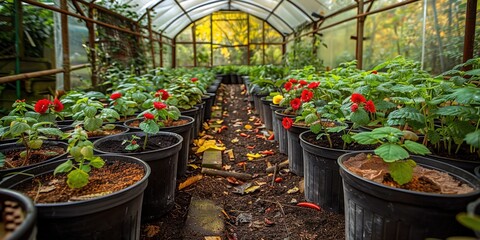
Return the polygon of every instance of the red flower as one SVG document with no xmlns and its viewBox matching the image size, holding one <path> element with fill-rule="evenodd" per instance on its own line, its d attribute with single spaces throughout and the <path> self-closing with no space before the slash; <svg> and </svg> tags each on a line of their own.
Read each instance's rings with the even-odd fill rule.
<svg viewBox="0 0 480 240">
<path fill-rule="evenodd" d="M 376 74 L 379 73 L 375 70 L 374 69 L 371 73 L 374 74 Z"/>
<path fill-rule="evenodd" d="M 284 85 L 285 90 L 290 91 L 293 85 L 292 82 L 286 82 Z"/>
<path fill-rule="evenodd" d="M 312 92 L 308 90 L 304 89 L 301 94 L 301 100 L 302 102 L 306 102 L 310 101 L 313 97 L 313 92 Z"/>
<path fill-rule="evenodd" d="M 191 81 L 194 82 L 198 81 L 198 78 L 194 77 L 195 78 L 191 78 Z"/>
<path fill-rule="evenodd" d="M 289 82 L 293 84 L 299 82 L 295 79 L 291 78 L 290 80 L 289 78 Z"/>
<path fill-rule="evenodd" d="M 367 112 L 374 113 L 376 112 L 376 109 L 374 104 L 372 100 L 368 100 L 365 104 L 364 108 Z"/>
<path fill-rule="evenodd" d="M 293 120 L 292 119 L 288 117 L 284 117 L 282 121 L 282 124 L 284 128 L 288 130 L 289 129 L 290 129 L 293 124 Z"/>
<path fill-rule="evenodd" d="M 307 87 L 311 89 L 313 89 L 317 88 L 320 84 L 319 82 L 311 82 Z"/>
<path fill-rule="evenodd" d="M 145 119 L 151 119 L 149 120 L 154 119 L 154 115 L 151 113 L 145 113 L 144 116 Z"/>
<path fill-rule="evenodd" d="M 57 99 L 59 98 L 55 98 L 53 102 L 54 108 L 55 111 L 57 112 L 61 112 L 64 108 L 64 106 L 60 100 Z"/>
<path fill-rule="evenodd" d="M 115 100 L 123 96 L 122 95 L 120 92 L 115 92 L 111 94 L 110 99 Z"/>
<path fill-rule="evenodd" d="M 168 92 L 166 90 L 162 89 L 158 90 L 155 94 L 155 97 L 161 97 L 162 100 L 164 100 L 168 99 L 169 95 L 170 96 Z"/>
<path fill-rule="evenodd" d="M 292 100 L 291 99 L 290 104 L 293 110 L 298 110 L 300 108 L 301 104 L 301 100 L 298 98 L 296 98 Z"/>
<path fill-rule="evenodd" d="M 131 144 L 134 145 L 138 144 L 137 143 L 136 140 L 132 140 Z"/>
<path fill-rule="evenodd" d="M 37 101 L 34 107 L 34 109 L 37 113 L 44 114 L 48 110 L 50 105 L 53 104 L 50 100 L 46 99 L 42 99 L 38 101 Z"/>
<path fill-rule="evenodd" d="M 351 107 L 351 111 L 354 112 L 356 112 L 358 109 L 358 104 L 357 103 L 353 103 Z"/>
<path fill-rule="evenodd" d="M 304 80 L 300 80 L 299 83 L 301 86 L 304 86 L 308 84 L 309 83 Z"/>
<path fill-rule="evenodd" d="M 365 97 L 362 94 L 358 93 L 353 93 L 351 97 L 351 101 L 354 103 L 358 103 L 357 104 L 361 103 L 365 103 L 366 101 Z"/>
<path fill-rule="evenodd" d="M 165 108 L 168 106 L 164 103 L 162 102 L 153 102 L 153 105 L 155 109 L 160 110 Z"/>
</svg>

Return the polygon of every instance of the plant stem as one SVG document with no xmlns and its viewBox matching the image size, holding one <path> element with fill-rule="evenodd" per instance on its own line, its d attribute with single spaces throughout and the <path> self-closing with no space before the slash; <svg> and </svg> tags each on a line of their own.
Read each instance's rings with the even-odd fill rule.
<svg viewBox="0 0 480 240">
<path fill-rule="evenodd" d="M 145 134 L 145 138 L 143 146 L 143 150 L 147 149 L 146 148 L 147 143 L 148 139 L 148 134 Z"/>
</svg>

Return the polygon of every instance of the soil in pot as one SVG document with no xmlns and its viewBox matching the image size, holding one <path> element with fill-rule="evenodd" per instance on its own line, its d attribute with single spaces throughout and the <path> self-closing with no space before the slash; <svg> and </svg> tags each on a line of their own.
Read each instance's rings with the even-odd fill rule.
<svg viewBox="0 0 480 240">
<path fill-rule="evenodd" d="M 181 126 L 186 124 L 190 121 L 187 119 L 179 119 L 174 121 L 168 122 L 164 122 L 164 126 L 166 127 Z M 132 121 L 128 123 L 129 128 L 130 127 L 139 128 L 140 123 L 144 121 L 142 119 L 138 119 L 133 121 Z"/>
<path fill-rule="evenodd" d="M 24 148 L 13 148 L 2 151 L 5 156 L 5 165 L 2 167 L 0 169 L 8 169 L 31 165 L 43 162 L 53 157 L 61 155 L 66 153 L 66 148 L 59 146 L 45 146 L 40 149 L 31 150 L 31 155 L 27 160 L 19 155 L 26 149 Z"/>
<path fill-rule="evenodd" d="M 355 143 L 351 143 L 344 146 L 344 142 L 341 137 L 342 137 L 342 134 L 338 133 L 330 133 L 330 137 L 332 144 L 332 149 L 336 149 L 355 150 L 355 151 L 362 150 L 370 150 L 375 148 L 375 146 L 364 145 Z M 309 133 L 304 135 L 305 142 L 306 141 L 312 143 L 312 144 L 324 147 L 330 148 L 330 143 L 326 137 L 324 137 L 317 139 L 317 135 L 314 134 L 310 132 Z"/>
<path fill-rule="evenodd" d="M 143 135 L 141 138 L 137 140 L 138 143 L 141 147 L 133 151 L 125 150 L 125 145 L 122 145 L 123 140 L 116 140 L 112 139 L 107 142 L 102 142 L 98 144 L 97 149 L 100 149 L 105 152 L 116 153 L 137 153 L 146 152 L 150 151 L 169 147 L 177 143 L 178 139 L 172 136 L 167 137 L 165 136 L 149 136 L 145 150 L 142 148 L 145 138 Z"/>
<path fill-rule="evenodd" d="M 76 201 L 86 200 L 97 197 L 103 196 L 123 189 L 141 180 L 145 174 L 144 169 L 140 165 L 132 163 L 120 161 L 106 161 L 104 167 L 94 170 L 90 172 L 89 184 L 83 188 L 75 189 L 70 188 L 66 183 L 66 174 L 60 174 L 57 175 L 49 174 L 42 175 L 15 187 L 15 189 L 21 191 L 33 199 L 35 203 L 50 203 Z"/>
<path fill-rule="evenodd" d="M 418 165 L 414 169 L 412 182 L 400 185 L 394 181 L 388 172 L 388 164 L 383 161 L 379 156 L 360 153 L 359 154 L 342 163 L 349 171 L 367 179 L 389 186 L 414 191 L 444 194 L 462 194 L 472 192 L 474 189 L 467 184 L 463 183 L 457 179 L 455 179 L 447 173 L 438 171 L 433 169 L 428 169 Z"/>
</svg>

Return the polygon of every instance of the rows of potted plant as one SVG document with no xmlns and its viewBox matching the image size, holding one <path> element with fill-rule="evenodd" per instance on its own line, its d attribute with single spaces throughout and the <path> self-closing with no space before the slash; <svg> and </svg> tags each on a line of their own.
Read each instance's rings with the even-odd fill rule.
<svg viewBox="0 0 480 240">
<path fill-rule="evenodd" d="M 180 70 L 170 71 L 161 71 L 157 69 L 141 76 L 136 76 L 126 71 L 112 71 L 110 87 L 107 94 L 93 91 L 87 92 L 73 91 L 53 100 L 43 99 L 32 105 L 20 100 L 15 103 L 9 115 L 0 119 L 1 126 L 0 131 L 2 140 L 16 141 L 15 146 L 20 143 L 25 146 L 17 152 L 18 157 L 14 160 L 10 156 L 10 149 L 6 153 L 4 143 L 0 144 L 0 161 L 4 170 L 1 187 L 17 189 L 26 194 L 33 199 L 39 218 L 37 239 L 105 239 L 109 238 L 122 239 L 139 239 L 140 222 L 157 218 L 167 212 L 172 206 L 177 175 L 182 176 L 185 172 L 188 159 L 188 152 L 195 121 L 192 117 L 182 116 L 179 107 L 186 106 L 190 107 L 205 101 L 202 97 L 210 86 L 206 82 L 213 84 L 214 74 L 200 72 L 194 77 Z M 50 148 L 63 144 L 64 155 L 57 160 L 53 159 L 33 164 L 28 163 L 41 147 L 49 147 L 44 152 L 47 157 L 53 156 L 55 152 Z M 132 126 L 132 133 L 105 133 L 115 128 L 123 127 L 130 131 L 127 122 L 138 121 L 137 127 Z M 58 191 L 71 194 L 64 198 Z M 126 182 L 117 181 L 122 173 L 121 179 L 130 179 Z M 118 148 L 112 150 L 104 149 L 105 146 Z M 132 173 L 132 178 L 127 178 L 126 173 Z M 115 143 L 105 144 L 107 140 Z M 115 154 L 104 154 L 110 151 Z"/>
<path fill-rule="evenodd" d="M 282 116 L 282 126 L 288 130 L 287 139 L 291 172 L 302 174 L 298 169 L 298 144 L 303 150 L 303 171 L 305 179 L 305 198 L 325 208 L 340 212 L 345 210 L 347 236 L 353 239 L 362 238 L 401 239 L 405 238 L 445 237 L 456 234 L 468 234 L 455 220 L 455 214 L 464 210 L 468 202 L 472 201 L 480 195 L 480 181 L 470 173 L 458 168 L 433 160 L 430 156 L 440 153 L 438 149 L 445 147 L 445 153 L 474 153 L 473 159 L 452 160 L 448 162 L 471 172 L 479 164 L 478 97 L 479 92 L 475 83 L 479 76 L 478 68 L 480 59 L 474 59 L 440 76 L 434 77 L 421 70 L 419 64 L 402 58 L 397 58 L 381 64 L 369 71 L 356 70 L 353 63 L 346 63 L 332 71 L 295 73 L 299 78 L 292 77 L 284 82 L 279 104 L 286 107 L 280 114 L 289 113 L 293 116 Z M 416 175 L 420 166 L 445 172 L 464 182 L 454 182 L 457 186 L 469 186 L 467 191 L 460 190 L 453 195 L 446 195 L 438 191 L 434 193 L 398 190 L 390 186 L 405 187 L 411 185 L 411 179 L 422 179 L 428 182 L 436 179 Z M 364 187 L 358 186 L 363 180 L 341 164 L 362 149 L 372 149 L 366 156 L 366 166 L 373 167 L 372 160 L 376 154 L 387 163 L 381 172 L 381 180 L 377 181 L 382 187 L 370 192 L 364 190 L 374 187 L 362 183 Z M 426 201 L 427 205 L 419 206 L 408 199 L 418 198 L 417 202 Z M 425 221 L 416 221 L 408 217 L 429 216 Z M 426 154 L 431 158 L 413 156 L 409 157 L 408 151 L 417 154 Z M 467 72 L 460 70 L 467 64 L 475 69 Z M 300 126 L 308 126 L 310 130 L 299 134 Z M 368 168 L 365 174 L 376 174 L 375 170 Z M 363 221 L 354 221 L 360 213 Z M 406 235 L 389 235 L 405 231 Z M 425 196 L 429 201 L 414 196 Z M 367 195 L 375 199 L 364 200 Z M 397 197 L 386 199 L 384 195 Z M 402 192 L 401 196 L 392 192 Z M 341 155 L 354 151 L 349 155 Z"/>
</svg>

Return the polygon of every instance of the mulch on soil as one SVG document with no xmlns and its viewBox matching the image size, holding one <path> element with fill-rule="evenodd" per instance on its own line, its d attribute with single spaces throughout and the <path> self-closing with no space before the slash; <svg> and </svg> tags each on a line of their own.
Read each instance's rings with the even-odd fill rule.
<svg viewBox="0 0 480 240">
<path fill-rule="evenodd" d="M 266 167 L 282 163 L 288 159 L 287 155 L 278 152 L 278 143 L 267 139 L 270 132 L 258 125 L 258 117 L 244 94 L 243 85 L 223 85 L 217 93 L 217 103 L 221 102 L 223 107 L 222 122 L 212 117 L 210 128 L 206 133 L 225 145 L 226 149 L 233 149 L 235 159 L 231 161 L 227 154 L 223 153 L 223 165 L 225 170 L 251 174 L 255 177 L 250 182 L 255 186 L 259 186 L 258 190 L 243 195 L 235 193 L 234 179 L 216 176 L 205 175 L 201 180 L 181 190 L 176 192 L 174 209 L 160 219 L 142 225 L 142 240 L 184 239 L 188 240 L 205 239 L 205 236 L 194 236 L 183 231 L 188 212 L 188 208 L 192 197 L 212 200 L 224 210 L 225 232 L 219 238 L 228 240 L 241 239 L 344 239 L 344 215 L 297 206 L 296 203 L 305 201 L 302 183 L 303 178 L 291 173 L 287 169 L 279 171 L 274 175 L 266 173 Z M 189 177 L 201 174 L 201 168 L 195 169 L 189 167 L 189 172 L 183 177 L 177 180 L 178 184 L 183 182 Z M 250 160 L 246 157 L 248 153 L 256 153 L 272 150 L 273 154 Z M 190 162 L 201 167 L 201 157 L 191 152 Z M 242 215 L 252 216 L 251 220 L 246 221 L 239 221 Z M 227 126 L 219 132 L 215 125 Z M 251 131 L 245 128 L 246 124 L 252 126 Z M 272 181 L 274 177 L 279 179 Z M 293 189 L 299 189 L 290 193 Z"/>
</svg>

